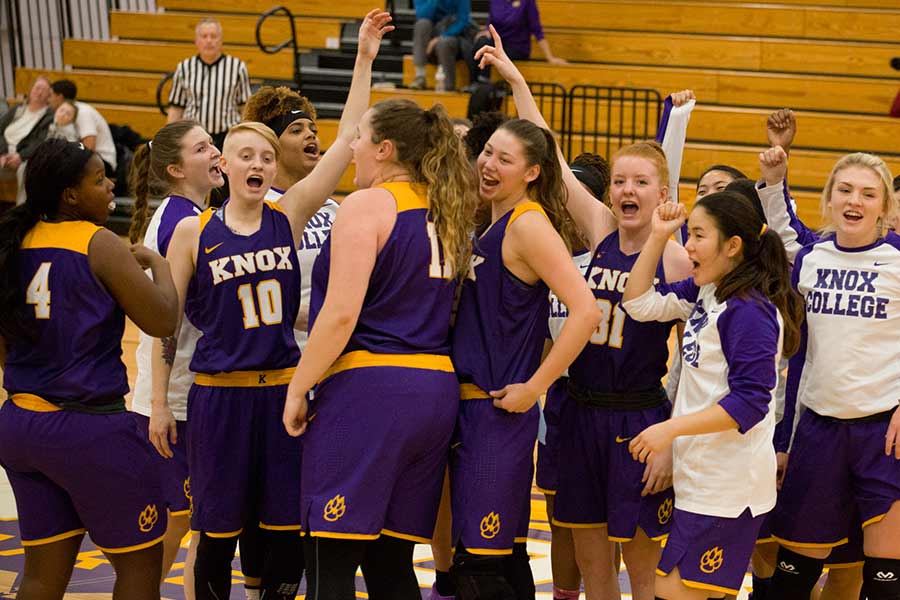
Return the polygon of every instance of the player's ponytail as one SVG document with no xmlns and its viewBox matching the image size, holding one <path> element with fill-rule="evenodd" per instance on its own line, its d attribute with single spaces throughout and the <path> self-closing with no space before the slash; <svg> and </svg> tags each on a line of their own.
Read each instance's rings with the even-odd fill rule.
<svg viewBox="0 0 900 600">
<path fill-rule="evenodd" d="M 452 121 L 442 105 L 437 105 L 426 111 L 409 100 L 387 100 L 375 105 L 372 116 L 373 142 L 377 143 L 385 139 L 391 139 L 396 148 L 398 161 L 404 164 L 415 182 L 425 184 L 430 216 L 442 245 L 444 258 L 454 276 L 461 279 L 467 275 L 471 250 L 471 239 L 478 200 L 474 175 L 464 147 L 454 132 Z"/>
<path fill-rule="evenodd" d="M 26 164 L 25 173 L 26 200 L 24 204 L 9 210 L 0 218 L 0 335 L 8 342 L 20 339 L 32 339 L 35 333 L 28 328 L 21 312 L 25 290 L 20 277 L 19 255 L 24 237 L 42 218 L 54 219 L 57 215 L 61 198 L 65 189 L 77 186 L 85 174 L 85 167 L 94 153 L 79 143 L 74 143 L 61 139 L 48 139 L 40 145 Z"/>
<path fill-rule="evenodd" d="M 510 132 L 520 140 L 525 150 L 526 160 L 529 165 L 539 165 L 540 173 L 537 178 L 528 184 L 527 191 L 529 198 L 540 204 L 554 227 L 570 250 L 583 244 L 575 226 L 566 208 L 567 194 L 558 157 L 556 140 L 551 132 L 523 119 L 510 119 L 502 124 L 499 128 Z"/>
<path fill-rule="evenodd" d="M 790 266 L 782 242 L 775 232 L 770 231 L 749 200 L 742 195 L 730 190 L 707 195 L 698 201 L 694 208 L 703 208 L 716 224 L 723 241 L 735 236 L 742 240 L 742 260 L 734 269 L 724 276 L 717 286 L 716 299 L 722 301 L 733 296 L 745 296 L 753 290 L 763 293 L 778 309 L 784 322 L 783 356 L 789 357 L 798 350 L 800 339 L 800 327 L 805 316 L 805 310 L 802 298 L 793 287 L 790 280 Z"/>
<path fill-rule="evenodd" d="M 128 174 L 128 182 L 131 193 L 135 199 L 129 231 L 129 238 L 132 243 L 137 243 L 144 235 L 149 217 L 149 186 L 150 149 L 147 144 L 142 144 L 135 153 Z"/>
<path fill-rule="evenodd" d="M 160 199 L 170 194 L 175 182 L 167 172 L 167 167 L 172 164 L 180 165 L 182 161 L 181 154 L 181 143 L 184 136 L 196 127 L 201 127 L 198 123 L 191 121 L 179 121 L 166 125 L 157 132 L 151 142 L 140 147 L 135 154 L 128 175 L 128 184 L 135 201 L 129 233 L 129 238 L 132 243 L 137 243 L 144 236 L 149 218 L 149 199 Z"/>
</svg>

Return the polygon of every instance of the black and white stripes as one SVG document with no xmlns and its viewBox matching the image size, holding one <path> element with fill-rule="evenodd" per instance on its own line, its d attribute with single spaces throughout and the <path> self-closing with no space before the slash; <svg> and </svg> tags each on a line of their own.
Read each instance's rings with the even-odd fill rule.
<svg viewBox="0 0 900 600">
<path fill-rule="evenodd" d="M 174 76 L 169 101 L 171 105 L 184 108 L 184 119 L 196 120 L 212 135 L 224 132 L 233 125 L 240 121 L 240 106 L 246 102 L 250 94 L 249 78 L 246 66 L 241 60 L 224 54 L 214 64 L 206 64 L 196 55 L 179 63 Z"/>
</svg>

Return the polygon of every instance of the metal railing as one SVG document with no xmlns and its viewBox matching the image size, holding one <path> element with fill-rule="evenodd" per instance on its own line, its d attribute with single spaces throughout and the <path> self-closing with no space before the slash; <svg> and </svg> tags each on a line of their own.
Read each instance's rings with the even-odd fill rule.
<svg viewBox="0 0 900 600">
<path fill-rule="evenodd" d="M 565 87 L 560 84 L 551 82 L 528 82 L 529 88 L 542 115 L 552 131 L 558 135 L 560 147 L 565 151 L 567 135 L 568 93 Z M 504 94 L 502 111 L 510 116 L 515 114 L 511 91 L 505 81 L 497 84 Z"/>
<path fill-rule="evenodd" d="M 293 79 L 295 86 L 299 89 L 301 85 L 301 73 L 299 49 L 295 23 L 293 14 L 289 9 L 283 6 L 276 6 L 262 13 L 256 25 L 255 36 L 258 47 L 265 53 L 270 54 L 275 54 L 286 48 L 291 48 L 293 53 Z M 290 30 L 290 38 L 279 44 L 272 46 L 267 46 L 262 39 L 262 28 L 267 19 L 280 14 L 288 18 Z"/>
<path fill-rule="evenodd" d="M 608 157 L 619 147 L 641 140 L 654 138 L 660 118 L 663 100 L 659 92 L 652 89 L 587 85 L 576 85 L 568 92 L 566 133 L 567 137 L 566 155 L 569 161 L 582 152 L 592 152 Z"/>
<path fill-rule="evenodd" d="M 161 114 L 164 116 L 168 116 L 168 100 L 164 105 L 163 95 L 163 91 L 166 84 L 169 81 L 174 77 L 174 72 L 166 72 L 161 78 L 157 86 L 155 96 L 156 100 L 156 104 Z"/>
</svg>

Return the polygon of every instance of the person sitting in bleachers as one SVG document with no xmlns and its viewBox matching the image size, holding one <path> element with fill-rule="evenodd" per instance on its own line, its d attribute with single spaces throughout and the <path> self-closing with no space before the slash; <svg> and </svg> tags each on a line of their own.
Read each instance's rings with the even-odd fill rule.
<svg viewBox="0 0 900 600">
<path fill-rule="evenodd" d="M 531 57 L 531 38 L 534 37 L 546 60 L 555 65 L 568 64 L 566 60 L 554 55 L 544 34 L 536 0 L 490 0 L 489 11 L 489 25 L 493 25 L 503 40 L 506 53 L 513 61 L 526 60 Z M 484 29 L 478 33 L 475 39 L 474 50 L 469 56 L 471 63 L 470 70 L 473 82 L 490 82 L 490 67 L 480 70 L 474 60 L 474 53 L 486 45 L 493 45 L 491 37 L 486 25 Z"/>
<path fill-rule="evenodd" d="M 430 60 L 437 63 L 444 73 L 443 90 L 452 91 L 456 89 L 456 60 L 465 59 L 468 64 L 473 54 L 473 40 L 475 28 L 470 21 L 470 0 L 415 0 L 416 20 L 413 37 L 413 53 L 415 69 L 415 78 L 409 87 L 413 89 L 424 89 L 426 85 L 426 63 Z"/>
<path fill-rule="evenodd" d="M 23 182 L 25 165 L 38 146 L 46 139 L 49 126 L 53 118 L 53 113 L 48 111 L 50 90 L 50 84 L 46 77 L 38 77 L 32 85 L 26 101 L 12 108 L 0 117 L 0 169 L 16 175 L 18 186 L 16 204 L 23 204 L 25 199 Z"/>
<path fill-rule="evenodd" d="M 55 111 L 66 101 L 72 102 L 77 109 L 75 124 L 81 143 L 87 148 L 97 153 L 104 163 L 107 177 L 114 180 L 116 176 L 117 161 L 115 144 L 107 122 L 97 110 L 89 104 L 76 100 L 77 92 L 77 87 L 75 83 L 69 80 L 64 79 L 52 82 L 49 100 L 50 107 Z"/>
</svg>

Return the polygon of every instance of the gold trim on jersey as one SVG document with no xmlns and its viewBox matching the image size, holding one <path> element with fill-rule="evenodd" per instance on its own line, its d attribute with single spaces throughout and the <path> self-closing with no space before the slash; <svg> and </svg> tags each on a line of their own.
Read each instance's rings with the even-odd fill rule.
<svg viewBox="0 0 900 600">
<path fill-rule="evenodd" d="M 460 396 L 461 400 L 482 399 L 491 399 L 490 395 L 475 384 L 468 383 L 460 384 Z"/>
<path fill-rule="evenodd" d="M 23 409 L 35 412 L 40 412 L 44 413 L 61 411 L 61 408 L 38 396 L 31 394 L 24 393 L 15 394 L 10 398 L 15 405 Z"/>
<path fill-rule="evenodd" d="M 383 188 L 389 192 L 394 196 L 397 206 L 397 213 L 411 210 L 422 209 L 428 209 L 426 186 L 409 182 L 390 182 L 381 184 L 375 187 Z"/>
<path fill-rule="evenodd" d="M 84 221 L 68 221 L 53 223 L 40 221 L 23 238 L 21 249 L 51 248 L 64 249 L 87 255 L 90 242 L 94 234 L 103 227 Z"/>
<path fill-rule="evenodd" d="M 295 525 L 271 525 L 260 521 L 259 524 L 259 528 L 262 529 L 272 531 L 299 531 L 303 528 L 300 524 Z"/>
<path fill-rule="evenodd" d="M 513 210 L 512 214 L 507 222 L 505 229 L 508 230 L 515 220 L 527 212 L 532 211 L 537 211 L 547 217 L 546 213 L 539 203 L 532 201 L 526 201 L 516 206 Z"/>
<path fill-rule="evenodd" d="M 87 533 L 85 528 L 80 528 L 78 529 L 72 530 L 49 537 L 32 540 L 21 540 L 21 545 L 24 547 L 42 545 L 56 542 L 73 537 Z"/>
<path fill-rule="evenodd" d="M 476 548 L 472 548 L 466 547 L 466 551 L 472 554 L 478 555 L 493 556 L 497 556 L 510 555 L 514 552 L 512 548 L 506 549 L 494 549 Z"/>
<path fill-rule="evenodd" d="M 449 356 L 429 354 L 377 354 L 364 350 L 360 350 L 347 353 L 338 358 L 319 380 L 322 381 L 336 374 L 349 369 L 372 367 L 400 367 L 441 371 L 453 373 L 454 369 Z"/>
<path fill-rule="evenodd" d="M 212 218 L 217 208 L 211 207 L 204 211 L 198 216 L 199 222 L 199 232 L 202 233 L 204 229 L 208 224 Z"/>
<path fill-rule="evenodd" d="M 802 548 L 833 548 L 840 546 L 849 542 L 849 538 L 846 537 L 836 542 L 830 543 L 810 543 L 798 542 L 772 535 L 772 538 L 776 541 L 783 545 L 790 546 L 794 546 Z"/>
<path fill-rule="evenodd" d="M 387 536 L 414 542 L 422 544 L 428 544 L 432 541 L 430 539 L 410 534 L 407 534 L 383 528 L 380 534 Z"/>
<path fill-rule="evenodd" d="M 716 591 L 717 592 L 723 592 L 727 594 L 736 595 L 740 594 L 740 590 L 695 581 L 691 580 L 687 580 L 682 577 L 681 582 L 687 587 L 696 589 Z M 656 574 L 663 577 L 668 577 L 669 574 L 656 567 Z"/>
<path fill-rule="evenodd" d="M 289 384 L 294 373 L 295 367 L 266 371 L 239 371 L 210 374 L 196 373 L 194 381 L 195 385 L 210 387 L 268 387 Z"/>
<path fill-rule="evenodd" d="M 161 543 L 165 536 L 164 534 L 153 540 L 130 546 L 118 548 L 112 548 L 101 546 L 95 543 L 95 546 L 100 550 L 106 553 L 115 554 L 127 553 L 148 548 Z"/>
<path fill-rule="evenodd" d="M 264 204 L 268 206 L 271 209 L 286 215 L 284 208 L 276 202 L 268 200 L 264 200 Z"/>
</svg>

